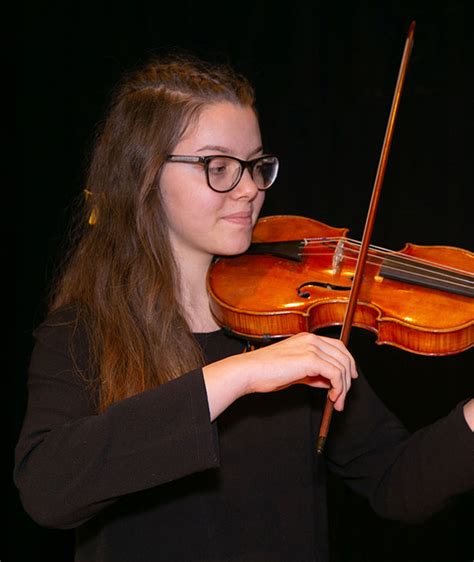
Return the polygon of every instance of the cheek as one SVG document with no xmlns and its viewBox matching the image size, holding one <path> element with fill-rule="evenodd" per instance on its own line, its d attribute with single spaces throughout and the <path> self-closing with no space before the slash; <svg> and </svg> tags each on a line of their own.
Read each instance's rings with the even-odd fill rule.
<svg viewBox="0 0 474 562">
<path fill-rule="evenodd" d="M 255 224 L 257 220 L 265 200 L 266 195 L 266 191 L 259 191 L 256 198 L 255 198 L 253 206 L 253 222 L 255 226 Z"/>
<path fill-rule="evenodd" d="M 186 168 L 179 170 L 181 164 L 168 164 L 164 169 L 160 181 L 160 185 L 159 192 L 165 207 L 169 209 L 178 208 L 185 198 L 186 193 L 186 188 L 189 184 L 189 180 L 187 179 Z M 176 173 L 179 171 L 182 173 Z"/>
<path fill-rule="evenodd" d="M 207 184 L 197 184 L 195 178 L 187 178 L 184 172 L 179 178 L 173 174 L 169 173 L 164 173 L 161 180 L 159 191 L 165 213 L 170 227 L 177 226 L 184 228 L 195 223 L 203 223 L 206 217 L 211 217 L 222 206 L 223 198 L 208 188 Z"/>
</svg>

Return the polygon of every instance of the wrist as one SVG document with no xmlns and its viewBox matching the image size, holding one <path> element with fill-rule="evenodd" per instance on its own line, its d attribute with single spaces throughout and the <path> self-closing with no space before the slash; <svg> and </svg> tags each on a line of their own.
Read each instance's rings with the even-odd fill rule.
<svg viewBox="0 0 474 562">
<path fill-rule="evenodd" d="M 236 400 L 249 392 L 248 378 L 247 369 L 244 368 L 240 359 L 242 356 L 238 355 L 227 358 L 205 366 L 202 370 L 207 393 L 210 413 L 212 422 L 216 418 L 229 406 Z"/>
</svg>

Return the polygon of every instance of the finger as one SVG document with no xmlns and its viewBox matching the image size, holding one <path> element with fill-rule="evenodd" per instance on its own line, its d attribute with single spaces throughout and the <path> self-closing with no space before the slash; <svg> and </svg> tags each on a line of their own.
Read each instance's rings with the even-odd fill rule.
<svg viewBox="0 0 474 562">
<path fill-rule="evenodd" d="M 345 397 L 347 393 L 350 383 L 350 378 L 346 377 L 346 369 L 344 365 L 340 363 L 333 357 L 328 355 L 319 349 L 318 353 L 313 351 L 313 357 L 315 357 L 312 368 L 313 372 L 313 376 L 323 376 L 328 382 L 330 386 L 329 395 L 330 399 L 342 409 L 344 404 Z M 316 386 L 324 386 L 319 384 Z"/>
<path fill-rule="evenodd" d="M 342 341 L 332 338 L 316 335 L 309 332 L 293 336 L 302 345 L 306 348 L 309 345 L 318 358 L 324 361 L 331 363 L 338 368 L 342 370 L 343 376 L 343 387 L 341 390 L 336 383 L 332 382 L 335 389 L 331 394 L 331 398 L 337 403 L 338 408 L 343 406 L 343 402 L 347 393 L 351 386 L 351 380 L 358 376 L 354 359 L 345 346 Z M 311 386 L 321 387 L 321 384 L 316 384 Z"/>
<path fill-rule="evenodd" d="M 343 342 L 334 338 L 330 338 L 325 336 L 316 336 L 318 339 L 318 344 L 326 349 L 329 354 L 335 354 L 339 360 L 348 366 L 348 372 L 351 378 L 357 378 L 358 374 L 356 364 L 354 359 L 351 353 L 347 349 Z"/>
<path fill-rule="evenodd" d="M 326 375 L 330 385 L 328 395 L 328 399 L 334 404 L 334 408 L 339 411 L 343 410 L 345 404 L 345 400 L 351 386 L 352 381 L 350 371 L 351 365 L 347 358 L 347 354 L 343 353 L 334 353 L 334 347 L 330 347 L 330 343 L 326 342 L 329 346 L 315 346 L 319 360 L 332 365 L 335 369 L 332 373 L 326 369 Z M 329 355 L 320 348 L 325 347 L 331 351 L 334 355 Z"/>
<path fill-rule="evenodd" d="M 318 346 L 317 347 L 318 357 L 329 363 L 330 363 L 339 370 L 335 372 L 335 377 L 339 376 L 342 384 L 341 392 L 345 395 L 349 391 L 351 384 L 350 367 L 351 369 L 350 363 L 344 355 L 345 354 L 338 354 L 334 355 L 328 354 L 325 350 Z M 331 380 L 332 385 L 337 391 L 337 385 Z M 333 396 L 335 400 L 341 394 L 339 393 L 336 398 Z"/>
<path fill-rule="evenodd" d="M 305 378 L 298 381 L 299 384 L 305 384 L 313 388 L 326 389 L 328 390 L 328 398 L 333 404 L 336 410 L 341 411 L 343 410 L 345 402 L 345 397 L 341 396 L 337 397 L 330 395 L 334 390 L 327 378 L 319 375 L 305 377 Z"/>
</svg>

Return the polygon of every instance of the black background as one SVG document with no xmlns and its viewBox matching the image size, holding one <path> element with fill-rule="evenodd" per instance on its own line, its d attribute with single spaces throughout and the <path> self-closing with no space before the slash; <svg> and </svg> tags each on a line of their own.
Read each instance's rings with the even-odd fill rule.
<svg viewBox="0 0 474 562">
<path fill-rule="evenodd" d="M 23 5 L 17 28 L 17 122 L 20 134 L 14 150 L 19 159 L 15 176 L 19 183 L 17 212 L 4 214 L 6 250 L 16 252 L 16 358 L 7 378 L 11 384 L 8 474 L 13 468 L 13 453 L 26 403 L 26 370 L 32 343 L 31 331 L 44 315 L 46 289 L 62 249 L 73 199 L 81 195 L 85 167 L 96 124 L 102 119 L 110 90 L 122 73 L 151 55 L 182 48 L 212 60 L 230 62 L 254 82 L 266 147 L 281 158 L 281 172 L 266 201 L 262 214 L 296 214 L 309 216 L 333 226 L 349 228 L 351 237 L 361 237 L 409 22 L 416 20 L 415 43 L 403 92 L 372 242 L 397 251 L 407 242 L 430 245 L 441 244 L 472 249 L 474 34 L 471 1 L 421 1 L 285 2 L 281 5 L 261 0 L 246 3 L 184 2 L 114 3 L 29 2 Z M 421 525 L 408 525 L 382 520 L 372 513 L 364 500 L 350 493 L 337 480 L 330 480 L 332 562 L 366 561 L 469 562 L 474 556 L 472 543 L 474 512 L 472 494 L 456 498 L 452 505 Z M 412 431 L 448 413 L 459 401 L 473 395 L 473 352 L 437 358 L 409 354 L 390 346 L 376 346 L 370 333 L 354 328 L 350 345 L 378 394 Z M 71 532 L 41 529 L 23 512 L 10 477 L 8 483 L 8 555 L 1 560 L 42 560 L 67 562 L 72 559 Z"/>
</svg>

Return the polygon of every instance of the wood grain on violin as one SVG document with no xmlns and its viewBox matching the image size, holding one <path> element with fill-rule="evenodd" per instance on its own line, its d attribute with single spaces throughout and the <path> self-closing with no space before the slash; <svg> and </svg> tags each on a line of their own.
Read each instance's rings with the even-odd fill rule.
<svg viewBox="0 0 474 562">
<path fill-rule="evenodd" d="M 302 331 L 314 332 L 321 328 L 343 323 L 360 244 L 346 237 L 348 229 L 332 227 L 305 217 L 279 215 L 261 218 L 254 229 L 253 244 L 246 254 L 234 257 L 218 258 L 209 270 L 208 285 L 212 311 L 218 323 L 236 334 L 249 339 L 267 339 L 287 337 Z M 357 302 L 353 325 L 376 333 L 378 344 L 389 344 L 414 353 L 430 355 L 446 355 L 462 352 L 474 345 L 474 254 L 466 250 L 445 246 L 421 246 L 408 244 L 400 251 L 391 251 L 371 246 L 365 267 L 363 280 Z"/>
</svg>

